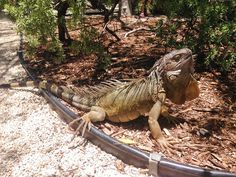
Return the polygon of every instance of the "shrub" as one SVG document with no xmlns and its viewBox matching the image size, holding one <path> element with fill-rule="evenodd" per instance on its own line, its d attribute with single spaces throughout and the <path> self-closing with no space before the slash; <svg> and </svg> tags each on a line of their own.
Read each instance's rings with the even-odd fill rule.
<svg viewBox="0 0 236 177">
<path fill-rule="evenodd" d="M 194 52 L 198 54 L 198 60 L 199 64 L 206 66 L 218 67 L 222 70 L 229 70 L 236 62 L 236 53 L 235 49 L 236 43 L 236 1 L 216 1 L 218 0 L 207 1 L 189 0 L 191 1 L 182 0 L 178 1 L 172 0 L 167 1 L 157 0 L 156 2 L 156 6 L 160 5 L 159 7 L 160 11 L 168 15 L 171 19 L 166 23 L 159 23 L 157 33 L 164 41 L 165 46 L 170 47 L 187 47 L 191 48 Z M 178 18 L 179 20 L 174 19 Z"/>
</svg>

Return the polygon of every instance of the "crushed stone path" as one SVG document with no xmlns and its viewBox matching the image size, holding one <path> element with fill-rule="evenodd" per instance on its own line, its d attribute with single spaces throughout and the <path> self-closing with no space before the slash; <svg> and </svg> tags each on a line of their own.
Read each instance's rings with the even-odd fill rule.
<svg viewBox="0 0 236 177">
<path fill-rule="evenodd" d="M 72 176 L 85 177 L 89 176 L 102 177 L 114 176 L 125 177 L 141 177 L 148 176 L 145 170 L 124 164 L 112 155 L 106 153 L 99 148 L 89 143 L 83 146 L 78 146 L 78 142 L 84 140 L 80 137 L 76 137 L 72 142 L 73 133 L 64 122 L 62 122 L 56 113 L 52 110 L 43 97 L 38 94 L 37 90 L 29 90 L 31 91 L 15 90 L 0 90 L 0 176 L 19 177 L 39 176 L 41 177 L 56 176 L 60 177 L 65 176 Z M 19 36 L 15 30 L 15 25 L 4 13 L 0 11 L 0 83 L 18 81 L 27 78 L 26 73 L 18 62 L 18 58 L 16 52 L 19 45 Z"/>
</svg>

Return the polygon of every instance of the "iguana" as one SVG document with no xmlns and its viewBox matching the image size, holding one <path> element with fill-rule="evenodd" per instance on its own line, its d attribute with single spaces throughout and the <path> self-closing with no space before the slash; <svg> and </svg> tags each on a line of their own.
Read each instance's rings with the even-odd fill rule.
<svg viewBox="0 0 236 177">
<path fill-rule="evenodd" d="M 170 147 L 170 143 L 164 137 L 161 132 L 161 129 L 158 122 L 158 118 L 163 111 L 163 107 L 166 97 L 176 104 L 182 104 L 188 101 L 196 98 L 199 94 L 199 88 L 197 82 L 193 76 L 194 68 L 194 62 L 192 52 L 189 48 L 183 48 L 185 49 L 175 50 L 165 55 L 155 63 L 149 72 L 148 76 L 132 80 L 127 82 L 123 82 L 116 80 L 107 81 L 96 86 L 89 87 L 80 93 L 68 92 L 63 87 L 59 87 L 46 81 L 42 81 L 34 82 L 30 81 L 23 83 L 4 84 L 0 85 L 0 88 L 6 88 L 28 86 L 34 86 L 45 89 L 49 91 L 73 105 L 87 111 L 83 116 L 73 121 L 68 125 L 72 126 L 76 123 L 79 123 L 76 133 L 83 127 L 82 135 L 83 135 L 87 126 L 90 130 L 91 122 L 97 122 L 107 119 L 113 122 L 127 122 L 137 118 L 141 115 L 144 115 L 148 117 L 148 122 L 152 135 L 159 143 L 162 149 Z"/>
</svg>

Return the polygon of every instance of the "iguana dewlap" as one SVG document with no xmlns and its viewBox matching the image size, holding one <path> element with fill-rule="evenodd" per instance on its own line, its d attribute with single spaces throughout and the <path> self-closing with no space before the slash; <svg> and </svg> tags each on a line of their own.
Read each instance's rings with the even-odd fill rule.
<svg viewBox="0 0 236 177">
<path fill-rule="evenodd" d="M 84 110 L 88 111 L 86 114 L 69 124 L 72 125 L 79 122 L 78 130 L 83 127 L 82 135 L 87 126 L 90 126 L 90 122 L 97 122 L 106 119 L 116 122 L 127 122 L 137 118 L 141 115 L 147 116 L 150 129 L 153 137 L 160 143 L 161 147 L 168 147 L 169 145 L 163 136 L 158 121 L 159 116 L 162 112 L 162 107 L 166 98 L 170 99 L 173 103 L 180 104 L 198 97 L 199 93 L 199 90 L 197 82 L 192 75 L 194 71 L 194 63 L 192 53 L 190 49 L 185 48 L 180 50 L 174 50 L 157 61 L 151 69 L 149 76 L 142 78 L 133 80 L 129 82 L 122 82 L 115 80 L 105 82 L 97 86 L 89 87 L 80 93 L 69 92 L 62 87 L 57 86 L 44 81 L 40 82 L 35 82 L 29 81 L 24 84 L 4 84 L 0 85 L 0 88 L 6 88 L 22 86 L 35 86 L 46 89 L 61 98 L 75 106 Z"/>
</svg>

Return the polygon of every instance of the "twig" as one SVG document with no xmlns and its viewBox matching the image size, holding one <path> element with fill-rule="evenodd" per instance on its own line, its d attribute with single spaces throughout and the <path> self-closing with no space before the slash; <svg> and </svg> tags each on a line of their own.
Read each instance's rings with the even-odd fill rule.
<svg viewBox="0 0 236 177">
<path fill-rule="evenodd" d="M 213 169 L 221 170 L 223 169 L 216 166 L 209 160 L 209 162 L 205 164 L 206 166 Z"/>
<path fill-rule="evenodd" d="M 105 29 L 117 39 L 117 41 L 120 41 L 120 39 L 115 32 L 110 29 L 106 26 Z"/>
<path fill-rule="evenodd" d="M 212 108 L 214 109 L 210 108 L 201 108 L 193 107 L 192 109 L 196 111 L 203 112 L 216 112 L 219 110 Z"/>
<path fill-rule="evenodd" d="M 126 132 L 128 130 L 124 130 L 114 133 L 113 133 L 109 136 L 114 137 L 115 137 Z"/>
<path fill-rule="evenodd" d="M 215 160 L 213 159 L 209 159 L 210 162 L 215 166 L 219 168 L 219 170 L 225 169 L 226 167 Z"/>
<path fill-rule="evenodd" d="M 134 29 L 126 33 L 124 37 L 126 37 L 124 38 L 129 37 L 127 36 L 138 31 L 142 30 L 151 31 L 155 31 L 150 29 L 151 28 L 143 27 L 139 27 L 141 28 Z"/>
<path fill-rule="evenodd" d="M 109 24 L 111 20 L 110 20 L 107 22 L 106 23 L 104 26 L 102 31 L 101 32 L 100 36 L 105 33 L 103 32 L 106 30 L 117 39 L 118 42 L 120 39 L 116 34 L 115 32 L 108 28 L 108 24 Z"/>
<path fill-rule="evenodd" d="M 100 35 L 102 35 L 107 27 L 110 21 L 110 19 L 104 26 L 102 30 Z"/>
<path fill-rule="evenodd" d="M 207 148 L 205 149 L 209 148 L 214 149 L 218 147 L 213 145 L 198 144 L 187 144 L 182 146 L 188 148 L 195 150 L 204 151 L 206 150 L 203 148 Z"/>
</svg>

